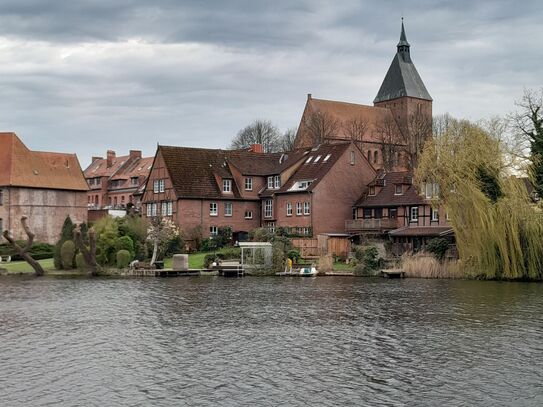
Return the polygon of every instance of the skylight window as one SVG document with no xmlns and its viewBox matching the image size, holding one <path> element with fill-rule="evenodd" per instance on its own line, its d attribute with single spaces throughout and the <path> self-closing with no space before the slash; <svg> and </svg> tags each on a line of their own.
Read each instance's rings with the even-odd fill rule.
<svg viewBox="0 0 543 407">
<path fill-rule="evenodd" d="M 315 164 L 320 160 L 322 156 L 320 155 L 318 155 L 313 162 Z"/>
<path fill-rule="evenodd" d="M 306 160 L 305 164 L 306 164 L 310 163 L 313 158 L 313 156 L 311 156 Z"/>
<path fill-rule="evenodd" d="M 329 160 L 331 156 L 331 154 L 327 154 L 325 158 L 324 157 L 323 162 L 325 162 Z"/>
</svg>

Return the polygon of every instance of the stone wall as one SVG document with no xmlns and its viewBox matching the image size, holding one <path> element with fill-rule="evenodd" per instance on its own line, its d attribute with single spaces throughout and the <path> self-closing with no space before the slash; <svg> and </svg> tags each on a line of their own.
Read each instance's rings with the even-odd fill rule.
<svg viewBox="0 0 543 407">
<path fill-rule="evenodd" d="M 74 223 L 80 223 L 87 222 L 87 192 L 24 188 L 11 187 L 9 191 L 9 205 L 4 205 L 9 211 L 8 221 L 4 220 L 4 228 L 8 228 L 16 239 L 26 240 L 26 235 L 20 223 L 20 218 L 25 215 L 29 218 L 29 224 L 36 236 L 36 241 L 54 244 L 58 240 L 65 217 L 70 216 Z"/>
</svg>

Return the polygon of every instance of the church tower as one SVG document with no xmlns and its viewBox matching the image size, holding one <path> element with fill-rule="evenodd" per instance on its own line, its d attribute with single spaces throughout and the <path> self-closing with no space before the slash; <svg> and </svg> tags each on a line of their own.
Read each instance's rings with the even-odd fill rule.
<svg viewBox="0 0 543 407">
<path fill-rule="evenodd" d="M 401 35 L 399 43 L 397 45 L 397 52 L 389 68 L 382 84 L 374 101 L 374 106 L 388 108 L 392 111 L 394 118 L 402 132 L 410 136 L 412 132 L 413 122 L 418 119 L 423 118 L 430 123 L 429 127 L 431 131 L 432 105 L 432 99 L 417 71 L 411 59 L 410 52 L 410 45 L 406 37 L 404 26 L 402 17 Z"/>
</svg>

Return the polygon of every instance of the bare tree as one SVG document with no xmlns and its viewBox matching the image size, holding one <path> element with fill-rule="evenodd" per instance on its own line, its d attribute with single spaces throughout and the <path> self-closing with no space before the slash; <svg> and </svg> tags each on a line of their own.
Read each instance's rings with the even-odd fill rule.
<svg viewBox="0 0 543 407">
<path fill-rule="evenodd" d="M 240 130 L 231 143 L 230 149 L 241 149 L 248 148 L 253 144 L 260 144 L 263 146 L 264 152 L 277 152 L 281 150 L 280 133 L 277 127 L 268 120 L 255 120 L 249 125 Z"/>
<path fill-rule="evenodd" d="M 24 247 L 19 246 L 12 236 L 10 234 L 8 230 L 3 231 L 3 237 L 7 240 L 14 249 L 34 270 L 37 276 L 44 276 L 44 270 L 39 262 L 37 261 L 28 253 L 30 250 L 34 241 L 35 235 L 31 230 L 27 222 L 28 217 L 24 216 L 20 220 L 23 228 L 28 237 L 28 239 Z"/>
<path fill-rule="evenodd" d="M 325 143 L 327 139 L 334 138 L 340 128 L 340 122 L 327 112 L 317 111 L 310 114 L 306 119 L 304 124 L 313 139 L 313 144 L 320 144 Z"/>
<path fill-rule="evenodd" d="M 402 138 L 396 122 L 391 117 L 387 117 L 376 125 L 376 130 L 380 144 L 383 163 L 385 170 L 390 171 L 395 167 L 400 164 L 399 162 L 400 152 L 405 150 L 405 146 L 401 144 Z"/>
<path fill-rule="evenodd" d="M 343 125 L 344 134 L 349 137 L 353 141 L 362 141 L 363 137 L 366 132 L 368 128 L 368 121 L 363 117 L 356 117 L 358 118 L 353 118 L 345 122 Z"/>
<path fill-rule="evenodd" d="M 530 163 L 528 167 L 528 173 L 535 188 L 539 196 L 543 196 L 543 87 L 539 91 L 525 90 L 522 99 L 515 104 L 519 110 L 510 117 L 511 121 L 522 150 L 528 152 Z"/>
<path fill-rule="evenodd" d="M 284 152 L 288 152 L 294 150 L 294 147 L 297 130 L 296 128 L 289 128 L 291 129 L 287 129 L 280 139 L 280 151 Z"/>
<path fill-rule="evenodd" d="M 96 234 L 94 228 L 91 227 L 88 232 L 89 238 L 89 246 L 88 249 L 84 242 L 81 230 L 81 225 L 78 225 L 74 230 L 74 241 L 77 247 L 82 254 L 86 265 L 91 274 L 95 276 L 99 273 L 100 268 L 97 261 L 96 256 Z"/>
<path fill-rule="evenodd" d="M 408 162 L 408 166 L 411 170 L 417 167 L 419 156 L 426 142 L 432 135 L 432 117 L 420 111 L 418 111 L 408 116 L 407 127 L 407 131 L 402 132 L 404 138 L 405 150 Z"/>
</svg>

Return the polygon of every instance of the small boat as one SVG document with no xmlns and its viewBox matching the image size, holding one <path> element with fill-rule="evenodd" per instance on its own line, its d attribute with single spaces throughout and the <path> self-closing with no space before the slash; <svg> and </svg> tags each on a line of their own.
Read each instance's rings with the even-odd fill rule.
<svg viewBox="0 0 543 407">
<path fill-rule="evenodd" d="M 310 277 L 312 276 L 316 276 L 318 272 L 316 268 L 315 267 L 311 265 L 312 266 L 308 266 L 300 268 L 299 273 L 300 276 L 306 276 Z"/>
</svg>

